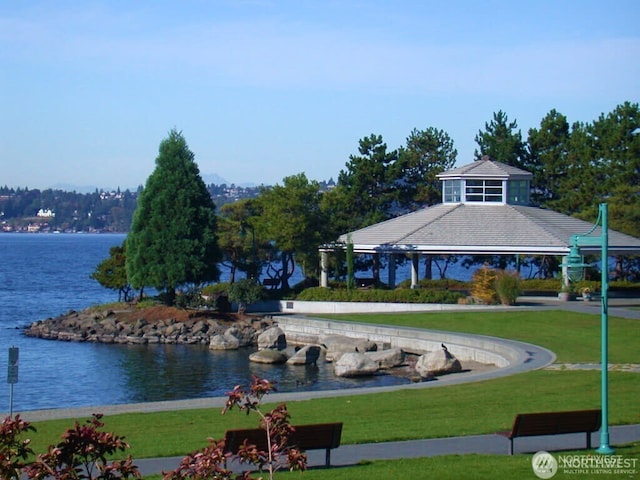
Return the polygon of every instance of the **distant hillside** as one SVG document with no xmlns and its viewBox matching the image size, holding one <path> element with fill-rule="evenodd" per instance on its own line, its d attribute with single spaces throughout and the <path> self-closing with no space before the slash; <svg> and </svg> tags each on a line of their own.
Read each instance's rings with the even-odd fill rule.
<svg viewBox="0 0 640 480">
<path fill-rule="evenodd" d="M 137 205 L 138 189 L 134 191 L 117 189 L 111 190 L 98 189 L 93 187 L 83 187 L 88 191 L 81 192 L 79 186 L 67 185 L 68 189 L 56 188 L 42 190 L 0 187 L 0 232 L 128 232 Z M 205 175 L 203 179 L 214 202 L 218 208 L 227 203 L 232 203 L 239 200 L 258 197 L 261 187 L 249 184 L 245 186 L 229 184 L 217 175 Z M 329 182 L 320 182 L 321 190 L 329 189 L 336 185 L 331 179 Z M 211 183 L 206 181 L 214 179 L 223 183 Z"/>
</svg>

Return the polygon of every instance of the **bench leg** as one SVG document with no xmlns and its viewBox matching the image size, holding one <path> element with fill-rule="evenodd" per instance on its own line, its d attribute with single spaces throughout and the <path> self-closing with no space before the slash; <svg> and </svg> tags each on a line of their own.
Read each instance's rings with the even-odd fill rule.
<svg viewBox="0 0 640 480">
<path fill-rule="evenodd" d="M 586 441 L 587 449 L 591 449 L 591 434 L 592 433 L 588 432 L 586 434 Z"/>
<path fill-rule="evenodd" d="M 512 438 L 510 438 L 509 455 L 513 455 L 514 453 L 514 439 Z"/>
<path fill-rule="evenodd" d="M 330 459 L 331 451 L 328 447 L 326 450 L 325 461 L 325 465 L 326 467 L 330 467 Z"/>
</svg>

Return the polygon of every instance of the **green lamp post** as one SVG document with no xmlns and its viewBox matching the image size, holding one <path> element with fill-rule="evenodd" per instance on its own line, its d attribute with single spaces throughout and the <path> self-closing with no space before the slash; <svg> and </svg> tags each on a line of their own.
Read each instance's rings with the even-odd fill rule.
<svg viewBox="0 0 640 480">
<path fill-rule="evenodd" d="M 600 442 L 597 452 L 603 454 L 610 454 L 614 452 L 609 443 L 608 418 L 608 291 L 609 287 L 608 274 L 608 209 L 606 203 L 600 203 L 599 208 L 599 215 L 592 229 L 585 233 L 572 235 L 570 241 L 570 252 L 565 265 L 569 278 L 576 281 L 586 266 L 580 253 L 580 247 L 591 246 L 600 246 L 602 258 L 601 273 L 601 398 L 602 420 Z M 593 234 L 599 224 L 601 229 L 600 235 Z"/>
</svg>

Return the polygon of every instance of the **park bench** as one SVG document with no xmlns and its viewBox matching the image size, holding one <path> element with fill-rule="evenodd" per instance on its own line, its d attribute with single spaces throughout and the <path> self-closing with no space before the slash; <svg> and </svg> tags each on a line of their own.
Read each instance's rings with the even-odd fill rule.
<svg viewBox="0 0 640 480">
<path fill-rule="evenodd" d="M 495 432 L 498 434 L 507 437 L 510 441 L 509 454 L 513 456 L 514 450 L 514 439 L 517 437 L 551 435 L 575 433 L 586 433 L 586 448 L 591 449 L 591 433 L 599 430 L 601 426 L 601 410 L 582 410 L 580 411 L 570 411 L 535 413 L 518 414 L 515 418 L 512 429 L 508 431 Z"/>
<path fill-rule="evenodd" d="M 280 286 L 281 280 L 278 278 L 266 278 L 262 280 L 263 287 L 267 287 L 272 290 L 276 289 Z"/>
<path fill-rule="evenodd" d="M 343 423 L 327 423 L 321 424 L 294 425 L 294 431 L 289 440 L 288 447 L 296 447 L 302 451 L 325 449 L 325 466 L 329 468 L 331 450 L 339 447 L 341 438 L 342 427 Z M 225 433 L 225 452 L 236 454 L 245 441 L 249 444 L 255 445 L 260 450 L 267 450 L 266 430 L 260 428 L 250 429 L 228 430 Z"/>
</svg>

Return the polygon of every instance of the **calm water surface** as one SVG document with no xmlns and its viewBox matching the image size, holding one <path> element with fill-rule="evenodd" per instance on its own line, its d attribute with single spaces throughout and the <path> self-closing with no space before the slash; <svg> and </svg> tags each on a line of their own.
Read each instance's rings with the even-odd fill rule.
<svg viewBox="0 0 640 480">
<path fill-rule="evenodd" d="M 29 410 L 222 396 L 238 383 L 247 383 L 252 373 L 276 381 L 280 392 L 299 390 L 319 390 L 386 385 L 405 383 L 403 379 L 388 375 L 365 379 L 340 379 L 333 376 L 330 366 L 306 367 L 274 366 L 250 364 L 247 356 L 252 350 L 245 349 L 234 352 L 210 352 L 206 346 L 149 345 L 145 346 L 105 345 L 53 341 L 24 337 L 21 329 L 32 322 L 98 304 L 117 300 L 117 294 L 102 287 L 89 277 L 99 262 L 108 257 L 109 247 L 122 244 L 125 235 L 55 234 L 12 234 L 0 234 L 0 412 L 9 412 L 10 393 L 6 378 L 9 346 L 20 348 L 19 381 L 14 387 L 13 410 L 17 412 Z"/>
</svg>

